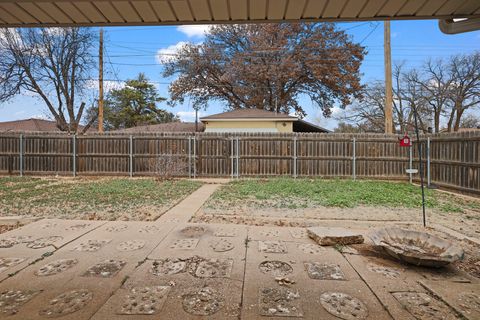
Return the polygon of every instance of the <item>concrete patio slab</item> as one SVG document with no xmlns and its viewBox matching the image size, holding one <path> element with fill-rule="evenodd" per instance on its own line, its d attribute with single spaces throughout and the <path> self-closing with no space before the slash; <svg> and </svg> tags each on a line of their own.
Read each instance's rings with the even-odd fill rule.
<svg viewBox="0 0 480 320">
<path fill-rule="evenodd" d="M 8 278 L 10 274 L 13 274 L 24 268 L 38 259 L 42 259 L 71 242 L 85 234 L 88 233 L 106 223 L 105 221 L 62 220 L 58 219 L 44 219 L 0 235 L 0 282 Z"/>
<path fill-rule="evenodd" d="M 200 224 L 177 222 L 109 222 L 45 220 L 36 222 L 21 230 L 5 233 L 0 239 L 16 236 L 18 241 L 30 241 L 7 248 L 0 248 L 0 258 L 18 252 L 30 257 L 36 257 L 43 252 L 50 252 L 34 264 L 25 264 L 16 273 L 0 282 L 0 318 L 33 320 L 57 317 L 63 319 L 200 319 L 282 319 L 286 317 L 306 319 L 458 319 L 461 313 L 467 319 L 478 319 L 479 280 L 453 268 L 435 270 L 404 265 L 381 254 L 366 250 L 369 244 L 347 247 L 323 247 L 308 238 L 302 228 L 261 227 L 224 224 Z M 58 246 L 24 238 L 33 235 L 35 239 L 59 234 Z M 4 274 L 9 272 L 26 261 L 4 260 Z M 34 243 L 39 249 L 28 248 L 27 243 Z"/>
</svg>

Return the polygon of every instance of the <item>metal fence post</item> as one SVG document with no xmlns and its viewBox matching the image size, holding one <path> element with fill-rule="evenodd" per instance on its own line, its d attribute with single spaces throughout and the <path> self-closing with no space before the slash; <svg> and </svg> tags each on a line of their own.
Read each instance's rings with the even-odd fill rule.
<svg viewBox="0 0 480 320">
<path fill-rule="evenodd" d="M 409 149 L 409 169 L 412 169 L 413 163 L 413 143 L 411 143 Z M 413 179 L 412 175 L 412 171 L 410 171 L 409 174 L 409 180 L 410 184 L 412 183 Z"/>
<path fill-rule="evenodd" d="M 23 176 L 23 152 L 24 154 L 23 147 L 23 134 L 20 134 L 19 139 L 19 172 L 20 176 Z"/>
<path fill-rule="evenodd" d="M 193 176 L 195 180 L 197 174 L 196 169 L 196 163 L 197 159 L 196 152 L 196 134 L 193 138 Z"/>
<path fill-rule="evenodd" d="M 297 138 L 295 135 L 293 138 L 293 177 L 296 178 L 297 178 Z"/>
<path fill-rule="evenodd" d="M 133 137 L 131 134 L 129 137 L 129 176 L 132 177 L 133 177 Z"/>
<path fill-rule="evenodd" d="M 191 164 L 192 160 L 191 151 L 191 139 L 192 139 L 189 135 L 188 140 L 188 170 L 189 178 L 193 177 L 192 176 L 192 169 Z"/>
<path fill-rule="evenodd" d="M 76 135 L 75 133 L 72 137 L 72 172 L 74 178 L 76 175 Z"/>
<path fill-rule="evenodd" d="M 234 151 L 234 141 L 233 136 L 230 140 L 230 148 L 231 152 L 230 153 L 231 171 L 231 177 L 233 180 L 234 174 Z"/>
<path fill-rule="evenodd" d="M 240 171 L 239 160 L 240 154 L 239 141 L 239 137 L 236 137 L 236 175 L 238 179 L 240 176 Z"/>
<path fill-rule="evenodd" d="M 357 138 L 353 137 L 352 152 L 352 174 L 353 180 L 356 180 L 356 139 Z"/>
<path fill-rule="evenodd" d="M 427 187 L 430 187 L 431 183 L 431 159 L 430 150 L 431 144 L 430 137 L 427 137 L 427 151 L 426 149 L 427 155 Z"/>
</svg>

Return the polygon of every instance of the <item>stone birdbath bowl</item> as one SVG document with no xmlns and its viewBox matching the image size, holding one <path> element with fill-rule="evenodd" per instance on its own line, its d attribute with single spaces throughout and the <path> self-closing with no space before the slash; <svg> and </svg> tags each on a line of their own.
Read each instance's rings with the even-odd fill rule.
<svg viewBox="0 0 480 320">
<path fill-rule="evenodd" d="M 463 259 L 464 250 L 456 246 L 451 242 L 429 234 L 428 233 L 415 231 L 392 227 L 377 230 L 373 233 L 370 236 L 375 246 L 380 246 L 390 255 L 395 258 L 413 265 L 429 267 L 443 267 L 455 261 Z"/>
</svg>

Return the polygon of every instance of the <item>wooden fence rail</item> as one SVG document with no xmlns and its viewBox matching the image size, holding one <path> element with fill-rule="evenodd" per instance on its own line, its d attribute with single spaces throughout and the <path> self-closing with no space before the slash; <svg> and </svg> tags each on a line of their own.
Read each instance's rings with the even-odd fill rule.
<svg viewBox="0 0 480 320">
<path fill-rule="evenodd" d="M 140 176 L 170 174 L 176 176 L 199 177 L 233 177 L 268 176 L 366 178 L 418 180 L 418 173 L 409 177 L 405 169 L 419 167 L 416 141 L 411 149 L 399 147 L 397 136 L 377 134 L 257 134 L 251 133 L 237 134 L 204 133 L 194 134 L 138 134 L 133 136 L 116 134 L 73 136 L 63 134 L 27 133 L 0 134 L 0 173 L 14 175 L 115 175 Z M 470 132 L 422 136 L 421 143 L 427 182 L 460 191 L 480 194 L 480 132 Z"/>
</svg>

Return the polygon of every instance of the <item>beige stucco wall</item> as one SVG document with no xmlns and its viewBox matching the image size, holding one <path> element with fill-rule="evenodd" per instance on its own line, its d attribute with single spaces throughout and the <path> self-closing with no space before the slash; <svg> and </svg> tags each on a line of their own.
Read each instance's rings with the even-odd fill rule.
<svg viewBox="0 0 480 320">
<path fill-rule="evenodd" d="M 243 128 L 248 132 L 277 132 L 286 133 L 293 132 L 293 121 L 208 121 L 204 122 L 205 126 L 205 132 L 227 132 L 230 130 L 236 132 L 241 132 Z"/>
</svg>

